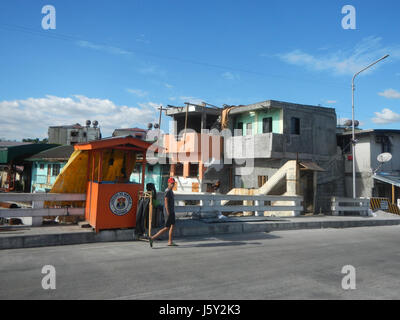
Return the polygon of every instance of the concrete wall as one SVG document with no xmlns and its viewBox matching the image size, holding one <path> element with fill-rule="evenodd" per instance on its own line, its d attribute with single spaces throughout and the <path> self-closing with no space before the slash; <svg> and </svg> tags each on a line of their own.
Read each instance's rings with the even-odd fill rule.
<svg viewBox="0 0 400 320">
<path fill-rule="evenodd" d="M 239 122 L 243 123 L 243 130 L 242 135 L 248 135 L 246 124 L 251 123 L 252 125 L 252 135 L 259 134 L 263 134 L 263 118 L 272 117 L 272 133 L 282 133 L 282 110 L 273 109 L 265 111 L 263 110 L 259 110 L 252 112 L 247 112 L 240 114 L 235 117 L 234 124 L 234 129 L 238 129 Z"/>
</svg>

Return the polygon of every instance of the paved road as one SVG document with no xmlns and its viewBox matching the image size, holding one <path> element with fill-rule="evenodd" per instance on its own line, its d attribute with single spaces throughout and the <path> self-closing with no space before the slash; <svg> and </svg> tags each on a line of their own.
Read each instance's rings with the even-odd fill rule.
<svg viewBox="0 0 400 320">
<path fill-rule="evenodd" d="M 288 299 L 362 299 L 400 299 L 400 226 L 340 229 L 324 229 L 233 235 L 204 239 L 194 238 L 178 240 L 179 247 L 166 247 L 166 241 L 155 242 L 155 247 L 151 250 L 146 242 L 102 243 L 68 246 L 10 250 L 0 250 L 0 299 L 83 299 Z M 42 277 L 41 270 L 43 265 L 53 265 L 56 269 L 56 290 L 43 290 L 41 286 Z M 356 267 L 356 290 L 343 290 L 341 284 L 343 276 L 342 267 L 349 264 Z"/>
</svg>

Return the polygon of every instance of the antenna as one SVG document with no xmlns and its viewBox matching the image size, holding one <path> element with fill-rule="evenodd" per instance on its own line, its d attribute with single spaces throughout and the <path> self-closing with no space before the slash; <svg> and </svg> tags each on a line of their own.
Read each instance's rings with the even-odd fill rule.
<svg viewBox="0 0 400 320">
<path fill-rule="evenodd" d="M 389 162 L 392 158 L 392 154 L 390 153 L 382 153 L 377 156 L 377 161 L 380 163 L 378 167 L 374 171 L 373 173 L 376 174 L 376 173 L 381 167 L 384 163 Z"/>
</svg>

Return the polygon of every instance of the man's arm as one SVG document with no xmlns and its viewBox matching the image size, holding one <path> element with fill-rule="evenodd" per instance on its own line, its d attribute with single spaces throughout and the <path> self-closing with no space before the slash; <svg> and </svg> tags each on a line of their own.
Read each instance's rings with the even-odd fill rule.
<svg viewBox="0 0 400 320">
<path fill-rule="evenodd" d="M 166 210 L 168 217 L 169 215 L 168 200 L 168 199 L 166 196 L 164 199 L 164 206 Z"/>
</svg>

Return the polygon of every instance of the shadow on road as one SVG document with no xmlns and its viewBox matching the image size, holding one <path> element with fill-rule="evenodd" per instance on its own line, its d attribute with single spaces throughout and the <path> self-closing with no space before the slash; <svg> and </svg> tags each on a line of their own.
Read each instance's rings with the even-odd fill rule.
<svg viewBox="0 0 400 320">
<path fill-rule="evenodd" d="M 199 237 L 193 237 L 181 238 L 177 239 L 178 246 L 174 247 L 170 247 L 167 245 L 167 241 L 161 239 L 161 247 L 156 246 L 152 249 L 178 248 L 188 248 L 205 247 L 203 248 L 212 247 L 226 247 L 230 246 L 253 245 L 263 245 L 263 242 L 249 242 L 256 240 L 265 240 L 269 239 L 271 240 L 281 238 L 278 236 L 265 233 L 257 233 L 249 234 L 226 234 L 222 236 L 206 237 L 203 238 Z M 199 242 L 204 240 L 204 243 Z"/>
</svg>

